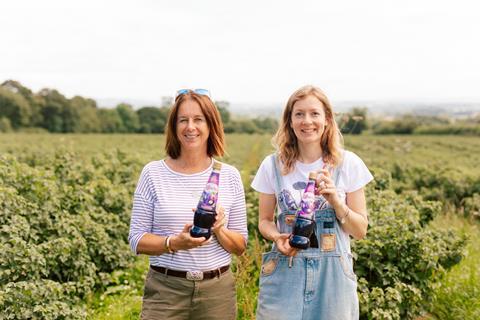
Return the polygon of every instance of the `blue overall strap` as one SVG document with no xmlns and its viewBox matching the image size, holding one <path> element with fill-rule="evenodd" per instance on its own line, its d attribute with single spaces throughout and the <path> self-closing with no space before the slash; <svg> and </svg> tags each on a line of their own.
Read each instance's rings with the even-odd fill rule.
<svg viewBox="0 0 480 320">
<path fill-rule="evenodd" d="M 280 193 L 282 188 L 281 175 L 277 163 L 277 154 L 275 153 L 271 155 L 272 165 L 274 170 L 275 180 L 275 193 L 277 197 Z"/>
<path fill-rule="evenodd" d="M 335 186 L 338 186 L 338 184 L 340 173 L 344 163 L 344 157 L 345 153 L 346 152 L 342 151 L 342 158 L 340 163 L 336 168 L 335 166 L 334 172 L 332 178 L 332 179 L 334 182 Z"/>
<path fill-rule="evenodd" d="M 282 185 L 281 178 L 281 174 L 278 169 L 277 162 L 277 154 L 275 153 L 271 155 L 272 164 L 274 172 L 275 178 L 275 198 L 277 203 L 275 207 L 275 216 L 278 220 L 278 215 L 280 214 L 280 210 L 281 210 L 278 203 L 278 199 L 280 194 Z M 272 244 L 272 251 L 278 251 L 278 250 L 274 241 Z M 279 228 L 278 222 L 277 220 L 277 228 Z"/>
</svg>

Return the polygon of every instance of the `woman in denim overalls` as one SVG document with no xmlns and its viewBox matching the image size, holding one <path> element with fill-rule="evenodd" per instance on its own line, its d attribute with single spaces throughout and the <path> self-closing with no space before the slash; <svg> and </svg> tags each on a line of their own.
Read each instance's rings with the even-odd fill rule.
<svg viewBox="0 0 480 320">
<path fill-rule="evenodd" d="M 354 273 L 350 245 L 350 235 L 356 238 L 364 238 L 368 225 L 366 203 L 363 188 L 373 178 L 361 159 L 354 154 L 341 148 L 341 137 L 329 101 L 319 88 L 307 86 L 296 91 L 290 98 L 285 109 L 280 127 L 274 139 L 278 153 L 269 156 L 263 161 L 252 184 L 253 188 L 259 192 L 259 229 L 264 237 L 274 242 L 272 250 L 263 256 L 257 312 L 257 319 L 359 319 L 356 277 Z M 310 247 L 304 250 L 293 249 L 288 242 L 294 225 L 300 199 L 310 171 L 318 171 L 315 207 L 316 232 L 310 240 Z M 277 206 L 276 225 L 274 219 Z"/>
</svg>

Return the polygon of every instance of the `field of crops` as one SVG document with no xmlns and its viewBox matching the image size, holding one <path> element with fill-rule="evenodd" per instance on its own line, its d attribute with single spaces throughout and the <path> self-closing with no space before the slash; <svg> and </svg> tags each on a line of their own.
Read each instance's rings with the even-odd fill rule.
<svg viewBox="0 0 480 320">
<path fill-rule="evenodd" d="M 140 310 L 143 278 L 149 264 L 145 258 L 132 256 L 126 243 L 132 194 L 142 166 L 151 160 L 163 158 L 164 137 L 159 135 L 68 135 L 0 134 L 0 319 L 136 319 Z M 345 136 L 346 147 L 360 155 L 375 176 L 375 180 L 367 189 L 370 223 L 367 238 L 353 243 L 362 319 L 415 319 L 420 316 L 442 319 L 480 319 L 480 239 L 479 232 L 480 210 L 480 172 L 477 168 L 480 143 L 479 138 L 443 136 Z M 234 261 L 238 297 L 239 319 L 254 318 L 261 254 L 269 245 L 259 236 L 256 228 L 258 201 L 249 184 L 260 162 L 273 148 L 267 135 L 228 135 L 227 156 L 222 160 L 236 166 L 241 172 L 247 194 L 249 237 L 249 252 Z"/>
</svg>

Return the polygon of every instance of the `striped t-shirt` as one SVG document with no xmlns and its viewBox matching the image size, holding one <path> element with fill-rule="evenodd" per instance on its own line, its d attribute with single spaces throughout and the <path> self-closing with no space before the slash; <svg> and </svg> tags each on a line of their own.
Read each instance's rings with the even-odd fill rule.
<svg viewBox="0 0 480 320">
<path fill-rule="evenodd" d="M 193 213 L 192 208 L 196 208 L 201 195 L 211 173 L 213 163 L 203 172 L 192 174 L 183 174 L 174 171 L 167 166 L 164 160 L 150 162 L 143 169 L 134 195 L 129 237 L 130 248 L 136 253 L 138 243 L 144 234 L 149 233 L 161 236 L 175 235 L 181 233 L 185 224 L 193 222 Z M 188 271 L 197 270 L 212 270 L 231 263 L 231 254 L 224 250 L 213 233 L 209 244 L 187 250 L 180 250 L 173 253 L 166 253 L 159 256 L 150 256 L 150 264 L 171 269 Z M 239 232 L 247 242 L 247 230 L 245 196 L 240 175 L 237 169 L 232 166 L 222 163 L 219 181 L 218 203 L 224 207 L 227 220 L 226 227 L 230 230 Z"/>
</svg>

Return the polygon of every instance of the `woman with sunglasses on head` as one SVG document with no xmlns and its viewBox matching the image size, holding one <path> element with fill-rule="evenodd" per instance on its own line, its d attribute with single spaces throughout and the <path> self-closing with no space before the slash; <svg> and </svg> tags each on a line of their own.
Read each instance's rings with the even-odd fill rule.
<svg viewBox="0 0 480 320">
<path fill-rule="evenodd" d="M 305 86 L 293 93 L 289 99 L 283 113 L 282 122 L 273 140 L 278 151 L 264 159 L 252 183 L 252 187 L 259 192 L 259 229 L 262 235 L 273 242 L 272 251 L 263 254 L 257 312 L 257 319 L 359 319 L 356 277 L 354 273 L 350 245 L 350 235 L 359 240 L 366 235 L 368 223 L 364 186 L 374 179 L 361 159 L 353 153 L 342 149 L 340 132 L 334 119 L 334 114 L 328 99 L 320 89 L 312 86 Z M 304 235 L 303 250 L 292 234 L 306 229 L 298 217 L 304 208 L 307 190 L 315 189 L 311 203 L 311 234 Z M 315 186 L 306 190 L 310 175 Z"/>
<path fill-rule="evenodd" d="M 218 161 L 212 157 L 224 156 L 224 139 L 223 126 L 218 109 L 209 97 L 209 93 L 206 89 L 184 90 L 178 91 L 168 119 L 166 136 L 166 152 L 168 156 L 162 160 L 150 162 L 143 169 L 134 196 L 129 238 L 132 250 L 137 254 L 150 254 L 150 269 L 146 277 L 141 319 L 236 319 L 236 297 L 234 279 L 229 267 L 232 253 L 239 255 L 245 250 L 247 238 L 246 210 L 243 186 L 238 170 L 222 162 L 219 170 Z M 191 231 L 195 208 L 214 168 L 219 171 L 217 202 L 215 221 L 211 229 L 211 237 L 192 237 Z"/>
</svg>

